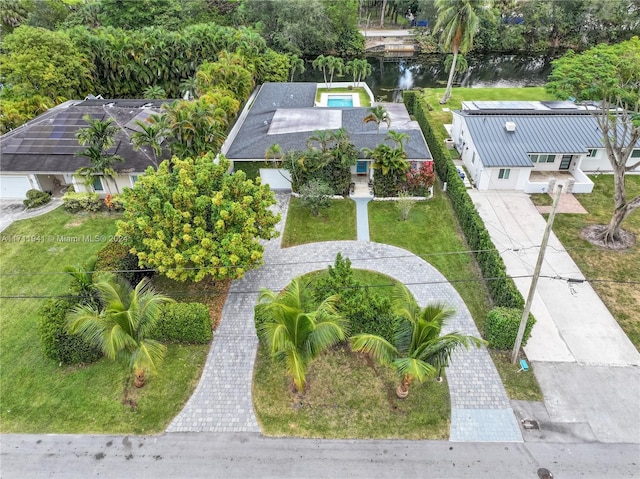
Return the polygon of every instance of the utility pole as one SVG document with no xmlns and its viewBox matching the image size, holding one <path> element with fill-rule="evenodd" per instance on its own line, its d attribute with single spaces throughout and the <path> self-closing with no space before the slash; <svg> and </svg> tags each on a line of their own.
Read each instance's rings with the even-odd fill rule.
<svg viewBox="0 0 640 479">
<path fill-rule="evenodd" d="M 544 233 L 536 265 L 534 271 L 531 284 L 529 291 L 528 296 L 515 342 L 511 360 L 514 365 L 516 363 L 521 344 L 536 288 L 544 258 L 545 252 L 555 216 L 558 202 L 562 191 L 562 185 L 558 185 L 556 195 L 553 202 L 552 210 L 548 219 Z"/>
</svg>

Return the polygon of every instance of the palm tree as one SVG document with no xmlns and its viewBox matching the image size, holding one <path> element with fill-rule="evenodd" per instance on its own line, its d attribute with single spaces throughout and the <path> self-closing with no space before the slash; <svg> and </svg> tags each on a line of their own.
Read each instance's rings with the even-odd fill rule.
<svg viewBox="0 0 640 479">
<path fill-rule="evenodd" d="M 327 68 L 330 76 L 329 79 L 329 89 L 331 89 L 334 73 L 341 75 L 344 69 L 344 63 L 341 58 L 332 56 L 326 57 Z"/>
<path fill-rule="evenodd" d="M 457 58 L 456 65 L 454 73 L 454 79 L 457 73 L 463 73 L 467 71 L 469 67 L 466 58 L 460 53 Z M 444 66 L 445 70 L 450 70 L 453 63 L 453 55 L 447 55 L 444 61 Z"/>
<path fill-rule="evenodd" d="M 363 118 L 363 123 L 375 122 L 377 126 L 377 133 L 379 133 L 380 124 L 384 121 L 387 125 L 387 127 L 390 127 L 391 119 L 386 109 L 382 105 L 378 105 L 370 108 L 368 110 L 369 113 Z"/>
<path fill-rule="evenodd" d="M 307 147 L 312 147 L 316 143 L 320 146 L 320 150 L 323 152 L 327 151 L 329 147 L 329 142 L 333 141 L 334 137 L 333 133 L 329 130 L 315 130 L 311 136 L 307 140 Z"/>
<path fill-rule="evenodd" d="M 152 114 L 147 121 L 136 120 L 135 124 L 141 128 L 141 131 L 135 131 L 130 137 L 136 151 L 145 146 L 149 146 L 152 150 L 153 156 L 152 162 L 157 169 L 158 165 L 158 159 L 162 152 L 162 142 L 171 134 L 165 120 L 166 116 L 162 115 Z"/>
<path fill-rule="evenodd" d="M 346 63 L 345 69 L 346 73 L 351 73 L 353 77 L 354 87 L 357 87 L 361 81 L 372 73 L 372 67 L 370 63 L 365 59 L 355 59 L 350 61 Z"/>
<path fill-rule="evenodd" d="M 485 342 L 481 339 L 456 332 L 441 335 L 442 326 L 454 314 L 454 310 L 446 308 L 443 304 L 435 304 L 420 308 L 406 288 L 402 288 L 397 295 L 396 304 L 396 311 L 403 319 L 394 337 L 393 344 L 378 336 L 370 334 L 356 334 L 350 339 L 352 350 L 367 353 L 384 364 L 389 364 L 397 371 L 401 378 L 401 382 L 396 391 L 399 397 L 406 397 L 411 383 L 415 380 L 422 382 L 427 378 L 439 376 L 442 369 L 448 366 L 452 354 L 460 345 L 468 349 L 471 346 L 481 347 Z"/>
<path fill-rule="evenodd" d="M 191 100 L 199 96 L 197 85 L 197 81 L 195 77 L 191 77 L 184 80 L 180 83 L 180 90 L 182 93 L 182 98 L 185 100 Z"/>
<path fill-rule="evenodd" d="M 485 0 L 436 0 L 438 18 L 434 28 L 434 32 L 442 30 L 441 37 L 441 42 L 445 49 L 453 51 L 453 59 L 445 92 L 439 103 L 443 104 L 450 100 L 453 78 L 456 69 L 456 62 L 459 53 L 465 54 L 473 47 L 473 39 L 479 27 L 480 22 L 478 14 L 480 9 L 486 4 Z"/>
<path fill-rule="evenodd" d="M 388 131 L 386 138 L 391 140 L 395 142 L 398 146 L 399 151 L 405 154 L 404 143 L 405 140 L 409 141 L 410 137 L 407 133 L 392 131 Z"/>
<path fill-rule="evenodd" d="M 95 285 L 103 305 L 102 309 L 92 305 L 78 305 L 70 314 L 68 328 L 72 334 L 78 334 L 90 343 L 95 344 L 110 359 L 127 359 L 134 373 L 137 387 L 143 386 L 146 374 L 155 372 L 165 353 L 166 347 L 157 341 L 149 338 L 159 320 L 162 305 L 173 300 L 154 291 L 147 279 L 143 279 L 134 289 L 122 278 L 109 273 L 103 273 Z"/>
<path fill-rule="evenodd" d="M 303 74 L 305 70 L 305 64 L 304 60 L 300 58 L 296 55 L 290 55 L 290 82 L 293 82 L 294 74 L 297 73 Z"/>
<path fill-rule="evenodd" d="M 146 88 L 143 93 L 143 98 L 148 99 L 165 99 L 167 95 L 165 90 L 161 87 L 157 85 L 153 85 Z"/>
<path fill-rule="evenodd" d="M 98 293 L 94 281 L 94 271 L 98 260 L 97 256 L 93 256 L 83 265 L 66 266 L 63 270 L 71 276 L 70 290 L 76 297 L 78 303 L 88 305 L 99 305 Z"/>
<path fill-rule="evenodd" d="M 107 151 L 115 145 L 115 135 L 119 131 L 119 127 L 113 124 L 113 120 L 110 118 L 106 120 L 95 119 L 88 115 L 86 115 L 82 118 L 89 123 L 89 127 L 80 129 L 76 132 L 76 136 L 80 144 L 84 146 L 89 145 L 86 149 L 76 152 L 74 156 L 84 156 L 90 159 L 91 166 L 80 167 L 76 172 L 77 175 L 82 176 L 85 180 L 85 184 L 92 185 L 96 175 L 100 175 L 114 179 L 114 183 L 117 193 L 120 193 L 115 178 L 118 174 L 113 167 L 114 163 L 125 161 L 122 157 L 112 154 L 107 154 Z"/>
<path fill-rule="evenodd" d="M 270 160 L 274 160 L 277 162 L 281 161 L 283 157 L 283 153 L 282 149 L 279 144 L 274 144 L 266 149 L 265 154 L 265 162 L 268 162 Z"/>
<path fill-rule="evenodd" d="M 322 70 L 325 86 L 328 88 L 327 74 L 328 58 L 323 55 L 319 55 L 314 61 L 313 59 L 312 65 L 315 70 Z"/>
<path fill-rule="evenodd" d="M 343 319 L 336 311 L 337 295 L 330 296 L 320 303 L 315 310 L 311 306 L 311 297 L 308 290 L 301 283 L 299 278 L 295 278 L 280 294 L 263 288 L 259 298 L 259 304 L 265 319 L 259 327 L 258 334 L 261 340 L 269 347 L 272 358 L 284 361 L 288 372 L 291 377 L 298 392 L 303 392 L 306 384 L 306 375 L 309 363 L 324 350 L 340 341 L 344 340 L 346 325 Z"/>
<path fill-rule="evenodd" d="M 378 145 L 375 149 L 372 150 L 367 148 L 361 149 L 365 156 L 373 159 L 372 169 L 380 169 L 383 175 L 403 173 L 409 170 L 411 166 L 407 160 L 404 152 L 398 148 L 392 148 L 388 145 L 383 143 Z"/>
</svg>

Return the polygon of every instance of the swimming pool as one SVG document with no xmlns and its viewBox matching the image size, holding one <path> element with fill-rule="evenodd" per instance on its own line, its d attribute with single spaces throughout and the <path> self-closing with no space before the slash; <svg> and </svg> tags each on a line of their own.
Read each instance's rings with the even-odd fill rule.
<svg viewBox="0 0 640 479">
<path fill-rule="evenodd" d="M 353 99 L 352 95 L 328 95 L 327 100 L 327 107 L 353 107 Z"/>
</svg>

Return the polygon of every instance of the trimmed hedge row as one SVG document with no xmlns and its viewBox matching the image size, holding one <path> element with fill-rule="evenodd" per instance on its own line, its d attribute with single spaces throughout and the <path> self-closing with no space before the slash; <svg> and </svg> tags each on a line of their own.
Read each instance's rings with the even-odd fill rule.
<svg viewBox="0 0 640 479">
<path fill-rule="evenodd" d="M 38 330 L 43 353 L 48 358 L 62 364 L 90 363 L 102 358 L 102 352 L 79 336 L 69 333 L 67 329 L 67 315 L 76 305 L 75 301 L 63 299 L 52 299 L 47 302 L 42 309 Z"/>
<path fill-rule="evenodd" d="M 489 347 L 495 349 L 508 350 L 513 348 L 522 317 L 522 310 L 510 308 L 501 308 L 493 308 L 486 317 L 484 336 L 488 343 Z M 526 346 L 528 340 L 535 321 L 533 315 L 529 314 L 525 328 L 521 346 Z"/>
<path fill-rule="evenodd" d="M 445 149 L 443 141 L 435 132 L 436 125 L 432 123 L 429 107 L 425 99 L 416 91 L 406 91 L 403 95 L 405 103 L 410 114 L 414 115 L 422 130 L 434 160 L 436 171 L 441 180 L 447 183 L 447 192 L 461 228 L 465 235 L 469 247 L 474 253 L 488 288 L 491 297 L 495 306 L 522 309 L 524 305 L 524 301 L 512 279 L 508 277 L 503 260 L 495 247 L 483 222 L 466 190 L 464 183 L 458 174 L 455 166 Z"/>
<path fill-rule="evenodd" d="M 212 325 L 208 309 L 204 304 L 198 303 L 169 303 L 164 306 L 158 322 L 152 336 L 159 341 L 164 342 L 176 342 L 190 344 L 206 344 L 212 339 Z"/>
</svg>

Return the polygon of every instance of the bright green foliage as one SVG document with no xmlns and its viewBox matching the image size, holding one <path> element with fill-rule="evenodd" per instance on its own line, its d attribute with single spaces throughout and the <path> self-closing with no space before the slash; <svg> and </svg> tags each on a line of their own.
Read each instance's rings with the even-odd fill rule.
<svg viewBox="0 0 640 479">
<path fill-rule="evenodd" d="M 37 94 L 58 103 L 62 100 L 83 97 L 91 90 L 91 77 L 87 60 L 74 45 L 67 34 L 62 32 L 54 32 L 40 28 L 21 26 L 3 39 L 2 49 L 3 55 L 0 64 L 0 74 L 3 83 L 10 84 L 16 97 L 30 97 Z"/>
<path fill-rule="evenodd" d="M 603 143 L 614 174 L 614 201 L 613 212 L 610 222 L 601 234 L 601 239 L 608 243 L 613 243 L 621 239 L 621 224 L 629 214 L 640 207 L 640 194 L 627 202 L 624 177 L 626 172 L 633 170 L 640 164 L 640 160 L 629 161 L 632 153 L 640 137 L 640 38 L 634 37 L 630 40 L 614 45 L 600 45 L 580 54 L 569 52 L 563 57 L 553 62 L 554 69 L 546 86 L 547 90 L 560 98 L 575 97 L 579 101 L 590 100 L 601 102 L 593 112 L 603 136 Z M 611 114 L 611 108 L 620 108 L 619 114 Z"/>
<path fill-rule="evenodd" d="M 372 169 L 374 167 L 374 195 L 381 197 L 392 197 L 397 195 L 400 190 L 406 188 L 407 178 L 406 173 L 410 170 L 411 166 L 406 158 L 407 156 L 403 146 L 403 141 L 408 138 L 408 135 L 401 133 L 389 132 L 388 138 L 395 139 L 399 146 L 397 148 L 393 148 L 382 142 L 372 150 L 367 148 L 362 150 L 365 155 L 373 159 Z"/>
<path fill-rule="evenodd" d="M 289 55 L 290 61 L 290 77 L 289 81 L 293 83 L 294 76 L 296 72 L 301 74 L 305 72 L 305 64 L 304 60 L 296 55 Z"/>
<path fill-rule="evenodd" d="M 333 189 L 324 181 L 318 178 L 315 178 L 300 188 L 300 198 L 303 205 L 311 210 L 313 216 L 318 216 L 321 209 L 325 209 L 330 207 L 333 193 Z"/>
<path fill-rule="evenodd" d="M 171 303 L 163 306 L 159 322 L 151 335 L 156 339 L 163 342 L 174 342 L 190 344 L 206 344 L 212 339 L 212 325 L 208 309 L 204 304 L 198 303 Z"/>
<path fill-rule="evenodd" d="M 136 120 L 135 122 L 141 129 L 141 131 L 134 131 L 130 137 L 136 151 L 143 147 L 148 146 L 152 152 L 152 158 L 150 158 L 157 169 L 158 161 L 162 154 L 162 143 L 164 139 L 170 136 L 171 132 L 167 123 L 167 115 L 162 115 L 152 114 L 144 121 Z"/>
<path fill-rule="evenodd" d="M 365 59 L 353 59 L 355 60 L 348 61 L 345 66 L 345 72 L 353 75 L 354 87 L 358 87 L 360 82 L 362 81 L 372 73 L 372 68 L 370 63 Z"/>
<path fill-rule="evenodd" d="M 368 110 L 369 113 L 363 118 L 363 123 L 368 123 L 372 122 L 376 123 L 377 129 L 378 134 L 379 132 L 380 124 L 384 122 L 387 124 L 387 127 L 390 127 L 391 123 L 391 119 L 386 110 L 382 105 L 378 105 L 370 108 Z"/>
<path fill-rule="evenodd" d="M 275 238 L 278 234 L 274 227 L 281 217 L 268 209 L 276 200 L 268 186 L 246 179 L 244 172 L 228 173 L 230 162 L 222 156 L 216 159 L 210 154 L 195 159 L 188 158 L 162 162 L 157 171 L 149 169 L 136 183 L 133 189 L 126 189 L 122 196 L 125 204 L 124 220 L 118 222 L 119 234 L 129 238 L 142 266 L 154 268 L 171 279 L 199 281 L 210 275 L 213 279 L 241 278 L 248 269 L 257 267 L 262 263 L 263 247 L 258 240 Z"/>
<path fill-rule="evenodd" d="M 22 203 L 28 208 L 35 208 L 47 204 L 51 200 L 51 196 L 46 192 L 34 189 L 26 191 L 26 198 Z"/>
<path fill-rule="evenodd" d="M 68 191 L 62 196 L 63 206 L 66 210 L 71 212 L 86 211 L 92 212 L 99 211 L 103 204 L 98 194 L 91 192 L 79 192 Z"/>
<path fill-rule="evenodd" d="M 115 272 L 124 278 L 133 286 L 139 283 L 149 273 L 139 271 L 138 260 L 137 256 L 129 252 L 130 247 L 122 242 L 108 242 L 103 248 L 98 251 L 95 267 L 95 271 Z"/>
<path fill-rule="evenodd" d="M 442 325 L 454 314 L 453 310 L 445 308 L 441 303 L 420 308 L 406 288 L 398 290 L 396 310 L 403 320 L 396 333 L 392 343 L 380 337 L 369 334 L 352 335 L 350 342 L 353 350 L 368 353 L 384 364 L 390 364 L 398 373 L 402 379 L 401 388 L 406 392 L 414 378 L 421 382 L 431 377 L 439 376 L 442 369 L 448 366 L 452 353 L 461 346 L 468 348 L 472 346 L 480 347 L 484 344 L 483 340 L 456 332 L 441 335 Z"/>
<path fill-rule="evenodd" d="M 58 363 L 67 364 L 90 363 L 102 358 L 102 353 L 98 348 L 78 335 L 69 333 L 67 329 L 67 316 L 76 304 L 74 301 L 66 299 L 51 299 L 41 308 L 38 330 L 41 345 L 44 356 Z"/>
<path fill-rule="evenodd" d="M 293 59 L 288 55 L 267 49 L 266 52 L 256 58 L 255 63 L 257 82 L 260 84 L 268 82 L 286 82 L 295 71 L 304 72 L 304 62 L 302 62 L 302 71 L 298 63 L 294 67 L 292 64 Z"/>
<path fill-rule="evenodd" d="M 120 359 L 128 360 L 130 367 L 137 373 L 154 373 L 165 355 L 166 347 L 157 341 L 149 338 L 159 319 L 162 305 L 172 300 L 155 292 L 146 279 L 133 288 L 123 279 L 108 273 L 103 273 L 95 284 L 103 306 L 99 308 L 92 305 L 77 305 L 69 316 L 68 328 L 72 334 L 78 334 L 89 343 L 98 347 L 106 357 L 113 360 Z"/>
<path fill-rule="evenodd" d="M 98 292 L 94 282 L 94 272 L 96 269 L 97 257 L 93 256 L 83 265 L 79 264 L 71 266 L 67 266 L 63 269 L 71 278 L 69 292 L 73 295 L 75 302 L 84 305 L 90 305 L 99 306 Z"/>
<path fill-rule="evenodd" d="M 336 310 L 337 296 L 330 296 L 320 303 L 317 308 L 312 309 L 309 290 L 296 278 L 279 294 L 267 289 L 262 290 L 259 301 L 260 316 L 258 336 L 269 348 L 273 359 L 284 361 L 288 373 L 292 377 L 297 390 L 303 393 L 306 382 L 306 372 L 311 361 L 327 348 L 345 339 L 346 324 Z"/>
<path fill-rule="evenodd" d="M 223 51 L 219 53 L 217 61 L 213 62 L 205 62 L 199 66 L 196 75 L 198 91 L 206 91 L 216 87 L 225 89 L 230 91 L 238 98 L 244 99 L 248 97 L 255 85 L 253 68 L 253 64 L 248 64 L 242 55 Z"/>
<path fill-rule="evenodd" d="M 515 342 L 522 317 L 522 311 L 517 309 L 499 307 L 491 310 L 487 316 L 485 324 L 485 332 L 484 336 L 488 342 L 488 346 L 494 349 L 509 350 L 514 347 Z M 530 336 L 533 326 L 536 322 L 533 315 L 529 314 L 522 341 L 522 346 L 525 346 Z"/>
</svg>

